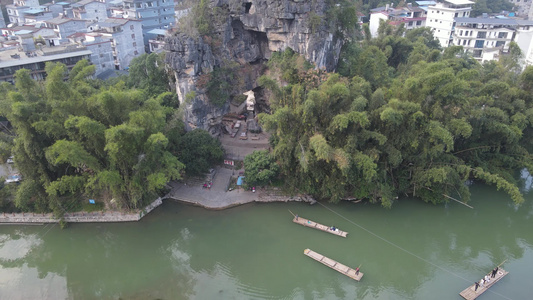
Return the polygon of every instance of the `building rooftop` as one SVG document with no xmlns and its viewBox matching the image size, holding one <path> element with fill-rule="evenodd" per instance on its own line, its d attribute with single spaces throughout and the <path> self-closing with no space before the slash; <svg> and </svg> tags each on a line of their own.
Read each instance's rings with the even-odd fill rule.
<svg viewBox="0 0 533 300">
<path fill-rule="evenodd" d="M 480 24 L 499 25 L 518 25 L 517 20 L 511 19 L 488 18 L 472 18 L 460 17 L 455 19 L 458 24 L 466 24 L 464 23 L 471 24 Z"/>
<path fill-rule="evenodd" d="M 30 9 L 23 11 L 23 13 L 28 14 L 36 14 L 44 12 L 44 10 L 43 9 L 39 9 L 34 8 Z"/>
<path fill-rule="evenodd" d="M 467 5 L 474 4 L 475 2 L 467 0 L 443 0 L 446 2 L 450 3 L 454 5 Z"/>
<path fill-rule="evenodd" d="M 431 0 L 429 1 L 416 1 L 416 3 L 420 6 L 425 6 L 432 5 L 436 4 L 436 1 L 431 1 Z"/>
<path fill-rule="evenodd" d="M 68 18 L 61 16 L 48 20 L 47 20 L 43 22 L 51 24 L 55 25 L 58 25 L 73 21 L 82 22 L 86 22 L 85 20 L 73 19 Z"/>
<path fill-rule="evenodd" d="M 147 32 L 149 34 L 163 35 L 166 35 L 166 30 L 162 29 L 153 29 Z"/>
<path fill-rule="evenodd" d="M 43 62 L 85 55 L 91 55 L 92 51 L 88 50 L 84 47 L 78 48 L 68 45 L 66 46 L 57 46 L 50 48 L 45 48 L 31 52 L 33 56 L 29 56 L 22 52 L 18 51 L 18 49 L 0 50 L 0 68 L 10 67 L 27 64 Z"/>
</svg>

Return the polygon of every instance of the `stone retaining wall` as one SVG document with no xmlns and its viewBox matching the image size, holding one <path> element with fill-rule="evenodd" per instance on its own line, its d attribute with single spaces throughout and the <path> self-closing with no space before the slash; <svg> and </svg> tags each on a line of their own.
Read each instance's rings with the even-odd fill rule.
<svg viewBox="0 0 533 300">
<path fill-rule="evenodd" d="M 158 198 L 144 209 L 129 213 L 125 213 L 118 211 L 95 212 L 89 213 L 75 212 L 77 213 L 66 213 L 63 217 L 64 221 L 71 223 L 100 222 L 125 222 L 138 221 L 147 214 L 157 207 L 162 204 L 162 198 Z M 24 223 L 29 224 L 38 223 L 56 223 L 60 221 L 59 219 L 55 218 L 53 214 L 14 213 L 12 214 L 0 213 L 0 224 L 7 224 Z"/>
</svg>

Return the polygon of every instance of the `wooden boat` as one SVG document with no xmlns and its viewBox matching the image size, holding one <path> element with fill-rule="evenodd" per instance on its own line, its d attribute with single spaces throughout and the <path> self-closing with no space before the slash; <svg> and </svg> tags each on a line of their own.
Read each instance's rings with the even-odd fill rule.
<svg viewBox="0 0 533 300">
<path fill-rule="evenodd" d="M 336 235 L 343 237 L 346 237 L 348 233 L 340 230 L 337 228 L 334 229 L 336 230 L 332 230 L 331 227 L 323 225 L 307 219 L 295 215 L 293 219 L 293 222 L 304 226 L 313 228 L 317 229 Z"/>
<path fill-rule="evenodd" d="M 470 300 L 475 299 L 480 295 L 486 291 L 492 286 L 506 275 L 510 273 L 501 268 L 500 267 L 497 273 L 493 279 L 491 276 L 491 272 L 489 272 L 490 281 L 482 286 L 479 286 L 476 291 L 475 287 L 475 283 L 466 289 L 461 292 L 460 295 L 465 299 Z"/>
<path fill-rule="evenodd" d="M 363 272 L 358 272 L 351 268 L 333 260 L 322 255 L 309 249 L 305 249 L 304 252 L 305 255 L 312 258 L 317 261 L 343 274 L 359 282 L 363 276 Z"/>
</svg>

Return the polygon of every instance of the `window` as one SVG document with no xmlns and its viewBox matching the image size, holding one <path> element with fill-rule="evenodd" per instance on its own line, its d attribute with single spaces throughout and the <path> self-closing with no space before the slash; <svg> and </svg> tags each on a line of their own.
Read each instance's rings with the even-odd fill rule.
<svg viewBox="0 0 533 300">
<path fill-rule="evenodd" d="M 466 16 L 466 12 L 463 12 L 463 17 L 465 17 Z"/>
<path fill-rule="evenodd" d="M 134 30 L 134 25 L 130 25 L 130 30 Z"/>
<path fill-rule="evenodd" d="M 460 36 L 464 35 L 463 34 L 463 30 L 460 30 L 459 35 Z"/>
<path fill-rule="evenodd" d="M 483 31 L 479 31 L 477 35 L 477 38 L 486 38 L 486 33 L 488 32 Z"/>
<path fill-rule="evenodd" d="M 101 45 L 99 43 L 98 48 L 101 48 Z"/>
<path fill-rule="evenodd" d="M 506 32 L 502 32 L 498 33 L 498 38 L 507 38 L 508 33 Z"/>
<path fill-rule="evenodd" d="M 105 68 L 107 66 L 105 64 L 101 64 L 102 68 Z"/>
<path fill-rule="evenodd" d="M 482 50 L 475 50 L 473 51 L 473 55 L 476 59 L 477 58 L 481 57 L 482 53 Z"/>
<path fill-rule="evenodd" d="M 133 47 L 136 47 L 137 46 L 136 42 L 133 42 Z"/>
<path fill-rule="evenodd" d="M 139 54 L 138 51 L 135 50 L 134 53 L 134 55 L 138 55 Z"/>
<path fill-rule="evenodd" d="M 421 25 L 421 21 L 416 21 L 416 25 Z"/>
<path fill-rule="evenodd" d="M 496 47 L 501 47 L 505 46 L 505 41 L 497 41 L 496 43 Z"/>
<path fill-rule="evenodd" d="M 466 45 L 466 40 L 463 40 L 463 46 Z"/>
<path fill-rule="evenodd" d="M 455 13 L 454 17 L 458 17 L 458 13 Z"/>
<path fill-rule="evenodd" d="M 103 54 L 99 54 L 99 56 L 101 59 L 104 55 Z"/>
<path fill-rule="evenodd" d="M 135 34 L 131 34 L 131 38 L 135 39 L 133 38 L 135 38 Z"/>
<path fill-rule="evenodd" d="M 484 40 L 476 40 L 475 43 L 474 48 L 483 48 L 484 42 Z"/>
</svg>

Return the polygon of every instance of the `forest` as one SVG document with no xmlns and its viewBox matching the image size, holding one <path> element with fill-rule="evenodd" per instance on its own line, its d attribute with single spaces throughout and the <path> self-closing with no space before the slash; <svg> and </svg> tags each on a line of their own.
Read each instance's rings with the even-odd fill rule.
<svg viewBox="0 0 533 300">
<path fill-rule="evenodd" d="M 334 202 L 344 199 L 368 199 L 389 208 L 395 199 L 404 196 L 413 196 L 427 202 L 439 203 L 453 199 L 467 203 L 470 197 L 468 182 L 482 182 L 504 190 L 517 205 L 525 201 L 517 186 L 516 171 L 525 168 L 532 170 L 531 152 L 533 148 L 533 67 L 527 67 L 523 72 L 520 66 L 521 52 L 514 43 L 509 54 L 496 61 L 481 64 L 459 46 L 441 49 L 428 27 L 409 31 L 383 23 L 378 36 L 371 39 L 366 26 L 366 40 L 349 42 L 343 47 L 337 73 L 328 74 L 320 70 L 316 70 L 290 49 L 282 53 L 276 53 L 268 63 L 269 71 L 259 79 L 259 84 L 272 93 L 271 106 L 273 113 L 258 116 L 264 127 L 271 132 L 272 153 L 263 153 L 264 159 L 278 162 L 279 174 L 293 192 L 306 193 Z"/>
<path fill-rule="evenodd" d="M 5 185 L 1 190 L 3 207 L 8 209 L 12 202 L 16 209 L 22 211 L 45 212 L 52 211 L 59 215 L 68 211 L 87 209 L 88 199 L 96 199 L 99 209 L 105 203 L 116 209 L 130 209 L 142 207 L 165 193 L 168 181 L 181 179 L 184 174 L 197 175 L 207 171 L 209 166 L 220 162 L 224 155 L 219 142 L 204 131 L 196 130 L 185 132 L 176 94 L 170 91 L 170 81 L 165 71 L 162 57 L 156 54 L 145 54 L 135 59 L 130 66 L 130 75 L 105 81 L 93 79 L 94 67 L 85 60 L 81 61 L 69 72 L 64 64 L 53 63 L 46 65 L 47 79 L 41 82 L 32 80 L 28 70 L 22 69 L 16 73 L 15 86 L 5 82 L 0 85 L 0 113 L 13 125 L 16 136 L 1 146 L 9 149 L 15 160 L 15 164 L 23 179 L 19 185 Z"/>
</svg>

